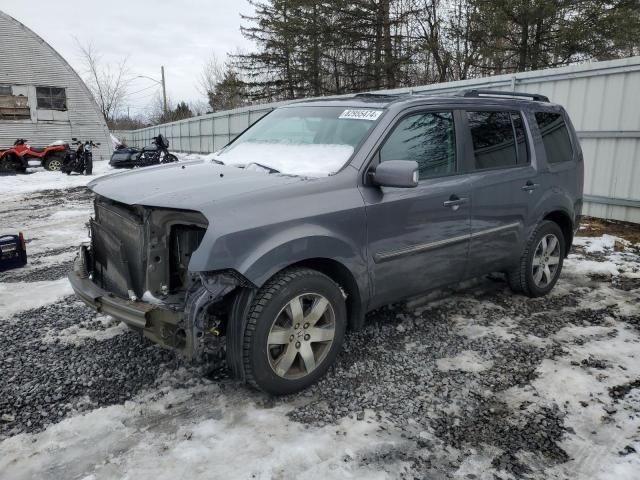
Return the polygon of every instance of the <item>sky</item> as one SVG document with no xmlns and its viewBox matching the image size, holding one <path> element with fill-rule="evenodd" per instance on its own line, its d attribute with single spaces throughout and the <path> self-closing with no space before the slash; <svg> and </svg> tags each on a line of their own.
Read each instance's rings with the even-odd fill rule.
<svg viewBox="0 0 640 480">
<path fill-rule="evenodd" d="M 160 79 L 160 67 L 164 64 L 168 97 L 175 102 L 184 100 L 188 102 L 206 99 L 197 90 L 196 84 L 205 62 L 214 53 L 222 62 L 228 53 L 250 49 L 252 44 L 240 34 L 241 14 L 253 14 L 253 8 L 246 0 L 156 0 L 152 2 L 139 0 L 0 0 L 0 9 L 23 23 L 50 44 L 77 70 L 82 69 L 75 37 L 83 44 L 90 42 L 107 62 L 117 63 L 127 56 L 132 76 L 142 75 Z M 130 83 L 130 95 L 127 101 L 131 108 L 131 115 L 145 112 L 160 89 L 152 80 L 137 78 Z"/>
</svg>

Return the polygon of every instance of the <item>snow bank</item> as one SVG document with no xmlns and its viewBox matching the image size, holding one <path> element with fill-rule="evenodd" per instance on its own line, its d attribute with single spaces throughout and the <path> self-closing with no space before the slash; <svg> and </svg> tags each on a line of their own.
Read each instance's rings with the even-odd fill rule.
<svg viewBox="0 0 640 480">
<path fill-rule="evenodd" d="M 321 428 L 305 426 L 291 421 L 286 417 L 287 407 L 261 407 L 246 399 L 246 390 L 242 395 L 224 394 L 216 384 L 185 390 L 172 390 L 162 399 L 142 398 L 137 401 L 95 410 L 81 416 L 72 417 L 50 427 L 40 434 L 22 434 L 5 440 L 0 446 L 0 469 L 5 477 L 14 480 L 34 478 L 91 478 L 96 480 L 115 478 L 169 480 L 178 478 L 201 479 L 222 478 L 286 478 L 325 479 L 329 478 L 378 479 L 388 478 L 389 474 L 361 464 L 356 460 L 362 455 L 398 447 L 394 444 L 401 439 L 377 435 L 378 423 L 368 418 L 363 421 L 345 418 L 339 424 Z"/>
<path fill-rule="evenodd" d="M 73 293 L 72 288 L 67 279 L 63 278 L 55 281 L 24 282 L 8 283 L 0 283 L 0 319 L 5 319 L 21 311 L 40 307 L 52 303 Z"/>
<path fill-rule="evenodd" d="M 603 253 L 613 250 L 616 242 L 622 245 L 628 244 L 629 242 L 619 237 L 606 234 L 599 237 L 575 237 L 573 244 L 575 245 L 584 247 L 586 253 Z"/>
<path fill-rule="evenodd" d="M 315 177 L 327 176 L 339 170 L 346 162 L 353 153 L 354 149 L 348 145 L 330 145 L 306 144 L 300 145 L 288 144 L 250 143 L 246 142 L 233 146 L 214 158 L 219 160 L 228 165 L 242 166 L 252 162 L 257 162 L 261 164 L 287 174 Z"/>
<path fill-rule="evenodd" d="M 87 184 L 92 180 L 103 175 L 115 172 L 115 170 L 109 166 L 109 161 L 95 161 L 93 169 L 93 175 L 88 176 L 75 174 L 69 175 L 59 172 L 54 172 L 48 171 L 41 167 L 28 169 L 32 173 L 7 176 L 0 176 L 0 191 L 4 196 L 31 193 L 36 191 L 54 189 L 64 189 L 74 187 L 83 186 Z"/>
</svg>

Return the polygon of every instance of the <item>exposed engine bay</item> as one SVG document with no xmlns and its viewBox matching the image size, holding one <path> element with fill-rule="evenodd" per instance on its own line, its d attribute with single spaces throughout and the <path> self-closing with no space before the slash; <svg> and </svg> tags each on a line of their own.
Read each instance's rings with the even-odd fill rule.
<svg viewBox="0 0 640 480">
<path fill-rule="evenodd" d="M 128 325 L 161 345 L 178 351 L 190 360 L 201 360 L 208 351 L 207 343 L 224 334 L 224 318 L 229 306 L 220 300 L 237 287 L 249 284 L 242 276 L 232 271 L 190 273 L 188 267 L 191 256 L 201 243 L 208 225 L 207 220 L 198 212 L 134 206 L 130 206 L 98 196 L 95 201 L 95 217 L 90 220 L 91 249 L 85 249 L 83 262 L 87 278 L 111 297 L 111 302 L 119 302 L 119 308 L 138 308 L 146 310 L 139 320 L 122 318 Z"/>
</svg>

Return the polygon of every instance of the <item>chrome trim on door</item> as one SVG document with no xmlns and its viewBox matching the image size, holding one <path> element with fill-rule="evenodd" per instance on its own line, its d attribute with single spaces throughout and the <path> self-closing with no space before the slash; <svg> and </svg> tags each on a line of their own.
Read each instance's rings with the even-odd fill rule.
<svg viewBox="0 0 640 480">
<path fill-rule="evenodd" d="M 407 247 L 401 249 L 383 252 L 374 255 L 374 263 L 380 263 L 400 257 L 420 253 L 455 243 L 469 240 L 470 235 L 462 235 L 464 236 L 459 236 L 434 242 L 419 244 Z"/>
<path fill-rule="evenodd" d="M 503 231 L 515 229 L 521 226 L 519 222 L 509 224 L 505 225 L 484 230 L 477 232 L 473 232 L 471 235 L 471 239 L 475 238 L 489 234 L 496 233 Z"/>
<path fill-rule="evenodd" d="M 382 252 L 375 254 L 373 258 L 375 263 L 382 263 L 394 259 L 405 256 L 421 253 L 464 241 L 490 234 L 513 229 L 518 228 L 521 223 L 514 223 L 488 229 L 466 235 L 459 236 L 428 243 L 418 244 L 400 249 Z"/>
</svg>

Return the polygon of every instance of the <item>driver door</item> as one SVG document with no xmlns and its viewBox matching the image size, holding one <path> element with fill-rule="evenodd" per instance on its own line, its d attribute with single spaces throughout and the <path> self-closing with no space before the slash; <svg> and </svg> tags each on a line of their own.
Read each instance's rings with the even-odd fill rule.
<svg viewBox="0 0 640 480">
<path fill-rule="evenodd" d="M 404 116 L 396 124 L 378 151 L 378 161 L 397 160 L 414 160 L 419 164 L 420 178 L 419 185 L 414 188 L 395 188 L 371 186 L 363 186 L 368 230 L 368 259 L 373 289 L 371 307 L 374 308 L 442 286 L 460 281 L 466 268 L 471 229 L 470 222 L 471 192 L 469 179 L 458 173 L 462 156 L 456 138 L 462 135 L 457 131 L 454 111 L 417 111 Z"/>
</svg>

